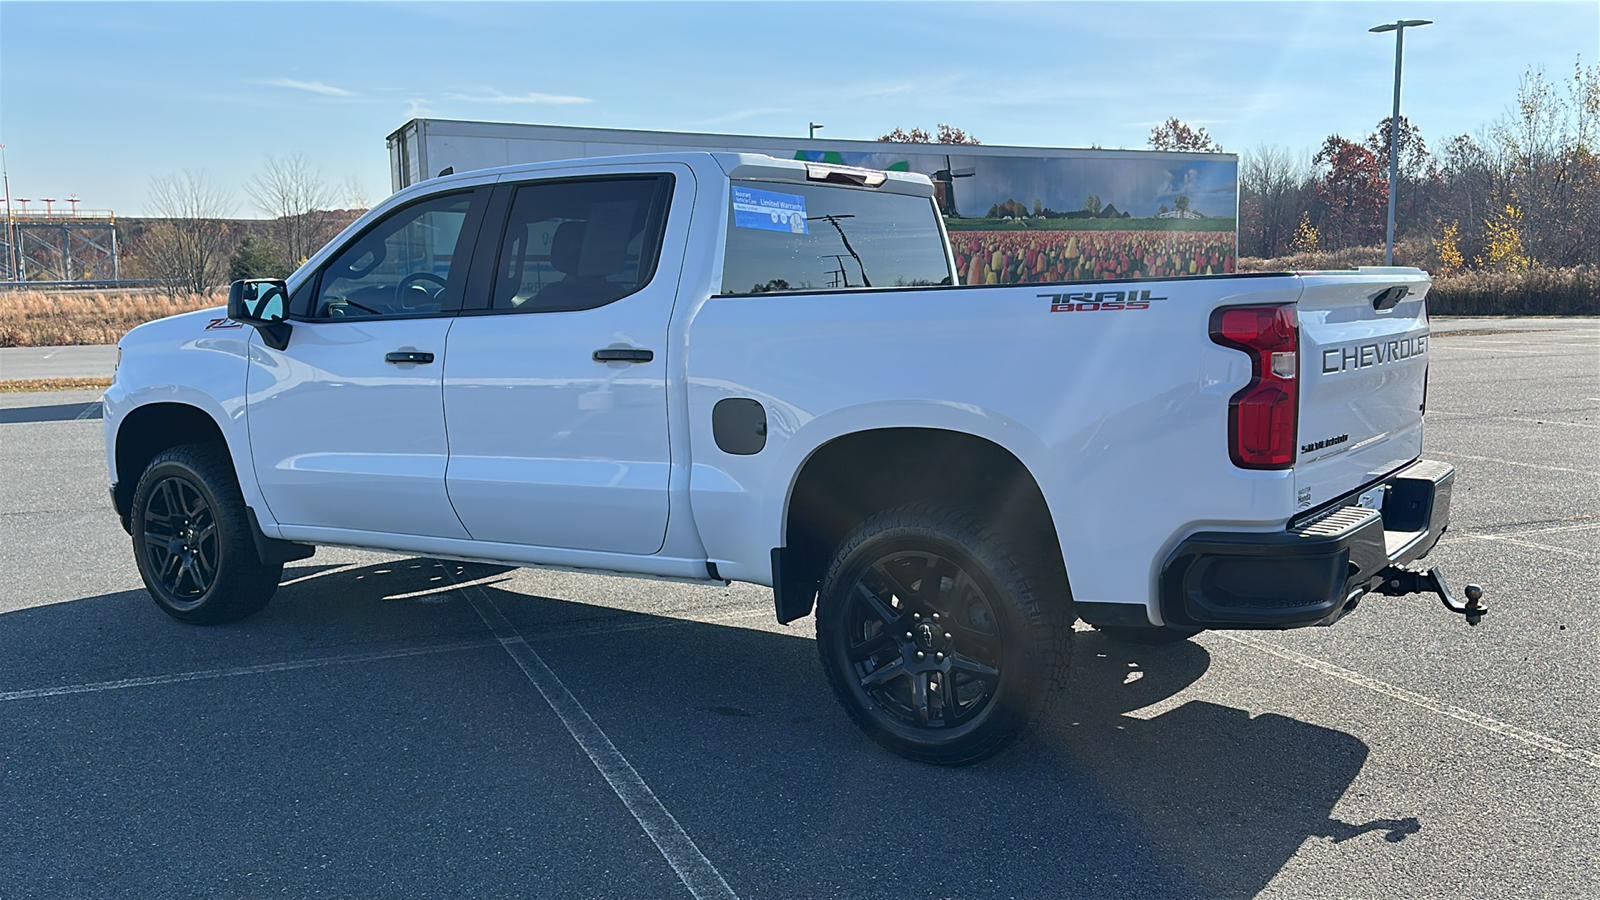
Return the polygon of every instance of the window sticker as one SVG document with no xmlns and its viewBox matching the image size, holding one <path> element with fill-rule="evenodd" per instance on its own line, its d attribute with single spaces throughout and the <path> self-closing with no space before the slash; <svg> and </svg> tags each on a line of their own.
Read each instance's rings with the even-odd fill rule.
<svg viewBox="0 0 1600 900">
<path fill-rule="evenodd" d="M 734 213 L 734 224 L 738 227 L 803 234 L 808 234 L 806 218 L 805 198 L 800 195 L 759 190 L 732 185 L 732 202 Z"/>
</svg>

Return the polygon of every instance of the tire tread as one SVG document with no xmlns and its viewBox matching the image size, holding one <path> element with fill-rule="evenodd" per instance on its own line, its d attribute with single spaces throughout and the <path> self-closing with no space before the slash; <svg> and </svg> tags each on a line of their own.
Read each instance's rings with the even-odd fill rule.
<svg viewBox="0 0 1600 900">
<path fill-rule="evenodd" d="M 1004 530 L 973 510 L 947 508 L 929 503 L 913 503 L 882 511 L 863 521 L 836 550 L 827 568 L 817 606 L 818 649 L 826 678 L 853 722 L 879 743 L 908 758 L 943 765 L 966 765 L 989 757 L 1017 739 L 1031 723 L 1044 715 L 1058 696 L 1070 669 L 1072 642 L 1070 599 L 1062 582 L 1062 597 L 1052 597 L 1046 587 L 1052 579 L 1038 562 L 1025 562 L 1013 548 L 1027 546 L 1024 541 L 1008 540 Z M 997 727 L 981 729 L 959 744 L 916 746 L 882 731 L 866 712 L 855 707 L 845 673 L 830 663 L 824 634 L 840 611 L 824 600 L 832 594 L 846 562 L 865 543 L 889 532 L 921 531 L 958 544 L 980 560 L 1000 580 L 1021 620 L 1017 623 L 1025 646 L 1011 650 L 1027 669 L 1020 706 L 996 711 Z"/>
<path fill-rule="evenodd" d="M 215 505 L 215 514 L 220 530 L 219 545 L 221 552 L 218 575 L 202 602 L 192 609 L 178 610 L 163 602 L 146 571 L 146 561 L 135 536 L 135 549 L 139 570 L 154 601 L 164 612 L 176 619 L 193 624 L 221 624 L 241 620 L 259 611 L 270 601 L 281 579 L 282 565 L 263 565 L 256 547 L 231 459 L 224 448 L 209 444 L 188 444 L 171 447 L 157 454 L 141 474 L 132 505 L 135 535 L 139 534 L 139 519 L 152 484 L 151 473 L 167 463 L 188 469 L 199 478 Z"/>
</svg>

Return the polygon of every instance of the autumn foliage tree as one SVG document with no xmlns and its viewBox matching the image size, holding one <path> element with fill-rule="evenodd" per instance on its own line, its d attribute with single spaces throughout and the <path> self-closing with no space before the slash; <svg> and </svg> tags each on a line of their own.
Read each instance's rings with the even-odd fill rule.
<svg viewBox="0 0 1600 900">
<path fill-rule="evenodd" d="M 1152 150 L 1201 152 L 1224 152 L 1220 144 L 1215 143 L 1204 127 L 1193 128 L 1175 117 L 1170 117 L 1167 121 L 1152 130 L 1149 140 L 1149 145 Z"/>
<path fill-rule="evenodd" d="M 936 125 L 936 132 L 931 134 L 920 127 L 913 127 L 909 132 L 897 127 L 890 132 L 881 136 L 877 140 L 881 142 L 910 143 L 925 143 L 979 145 L 981 140 L 959 128 L 943 123 Z"/>
<path fill-rule="evenodd" d="M 1596 273 L 1600 257 L 1600 66 L 1585 65 L 1578 59 L 1569 78 L 1554 80 L 1535 68 L 1523 75 L 1508 113 L 1474 133 L 1449 136 L 1430 147 L 1414 124 L 1401 117 L 1392 129 L 1387 116 L 1361 141 L 1330 135 L 1308 165 L 1285 149 L 1264 147 L 1243 155 L 1240 166 L 1238 239 L 1241 256 L 1270 258 L 1290 250 L 1328 252 L 1382 245 L 1388 184 L 1388 155 L 1391 142 L 1399 149 L 1396 194 L 1397 261 L 1443 273 L 1475 269 L 1536 276 L 1542 268 L 1576 268 Z M 1151 145 L 1173 146 L 1172 134 L 1183 134 L 1168 122 L 1168 138 Z"/>
<path fill-rule="evenodd" d="M 1387 184 L 1377 156 L 1370 148 L 1336 135 L 1330 135 L 1319 152 L 1312 159 L 1317 168 L 1316 193 L 1322 213 L 1319 230 L 1333 246 L 1358 246 L 1382 240 L 1385 228 L 1384 215 L 1387 199 Z"/>
</svg>

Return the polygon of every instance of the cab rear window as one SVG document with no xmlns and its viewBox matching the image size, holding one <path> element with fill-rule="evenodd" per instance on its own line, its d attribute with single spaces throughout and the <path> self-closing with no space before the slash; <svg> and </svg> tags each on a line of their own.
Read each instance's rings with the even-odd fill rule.
<svg viewBox="0 0 1600 900">
<path fill-rule="evenodd" d="M 781 182 L 732 181 L 722 293 L 735 295 L 793 291 L 929 286 L 953 283 L 935 206 L 931 199 L 842 187 Z"/>
</svg>

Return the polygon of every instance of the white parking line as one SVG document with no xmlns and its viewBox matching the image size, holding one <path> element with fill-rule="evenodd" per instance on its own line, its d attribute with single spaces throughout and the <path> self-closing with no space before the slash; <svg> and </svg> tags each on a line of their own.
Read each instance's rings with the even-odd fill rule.
<svg viewBox="0 0 1600 900">
<path fill-rule="evenodd" d="M 1547 355 L 1541 351 L 1521 350 L 1509 350 L 1503 349 L 1460 345 L 1456 344 L 1438 344 L 1431 348 L 1435 352 L 1443 352 L 1447 350 L 1458 350 L 1517 355 Z"/>
<path fill-rule="evenodd" d="M 1549 466 L 1495 458 L 1479 456 L 1452 451 L 1448 454 L 1453 458 L 1463 458 L 1508 465 L 1551 471 L 1588 475 L 1594 477 L 1600 477 L 1600 472 L 1561 467 Z"/>
<path fill-rule="evenodd" d="M 1517 536 L 1600 529 L 1600 522 L 1590 522 L 1588 523 L 1554 526 L 1497 533 L 1497 536 Z M 1582 516 L 1581 518 L 1593 518 L 1593 516 Z"/>
<path fill-rule="evenodd" d="M 1587 552 L 1533 542 L 1525 539 L 1528 535 L 1536 535 L 1600 529 L 1600 522 L 1588 523 L 1509 531 L 1494 533 L 1472 532 L 1451 532 L 1454 540 L 1480 540 L 1501 541 L 1582 558 L 1592 554 Z"/>
<path fill-rule="evenodd" d="M 1567 743 L 1552 737 L 1505 723 L 1425 696 L 1259 639 L 1247 632 L 1212 632 L 1217 636 L 1248 646 L 1288 661 L 1326 674 L 1499 735 L 1528 744 L 1559 756 L 1600 769 L 1600 754 Z"/>
<path fill-rule="evenodd" d="M 1474 540 L 1485 540 L 1509 543 L 1550 552 L 1582 558 L 1592 555 L 1591 553 L 1530 541 L 1508 536 L 1479 534 L 1456 535 L 1458 539 Z"/>
<path fill-rule="evenodd" d="M 502 613 L 480 585 L 472 585 L 464 594 L 479 616 L 554 711 L 575 740 L 655 845 L 696 900 L 711 898 L 739 899 L 727 882 L 588 712 Z"/>
<path fill-rule="evenodd" d="M 236 676 L 291 671 L 333 665 L 393 659 L 492 647 L 497 641 L 479 640 L 438 645 L 323 657 L 239 667 L 145 676 L 117 680 L 0 692 L 0 702 L 97 692 Z"/>
<path fill-rule="evenodd" d="M 564 628 L 558 631 L 528 635 L 523 638 L 530 642 L 541 642 L 588 636 L 597 636 L 660 629 L 683 625 L 702 624 L 734 626 L 743 621 L 756 620 L 769 620 L 773 614 L 770 610 L 744 610 L 730 614 L 690 618 L 658 617 L 649 620 L 603 624 L 579 628 Z"/>
<path fill-rule="evenodd" d="M 107 691 L 227 677 L 281 672 L 335 665 L 376 661 L 499 646 L 501 642 L 497 638 L 385 651 L 331 656 L 230 668 L 162 674 L 104 681 L 0 692 L 0 702 Z M 656 629 L 688 624 L 734 625 L 741 621 L 766 618 L 771 612 L 759 610 L 741 610 L 727 614 L 697 618 L 662 618 L 655 621 L 606 624 L 582 628 L 562 629 L 532 636 L 533 641 L 555 641 L 569 638 Z M 320 572 L 284 582 L 284 585 L 334 573 Z M 335 571 L 357 567 L 351 565 L 338 567 Z M 418 592 L 407 597 L 424 595 L 431 592 Z"/>
<path fill-rule="evenodd" d="M 1510 416 L 1481 413 L 1471 413 L 1437 410 L 1429 410 L 1427 416 L 1441 416 L 1481 420 L 1511 421 L 1528 422 L 1549 425 L 1556 425 L 1587 428 L 1600 428 L 1600 424 L 1560 421 L 1527 417 Z"/>
</svg>

